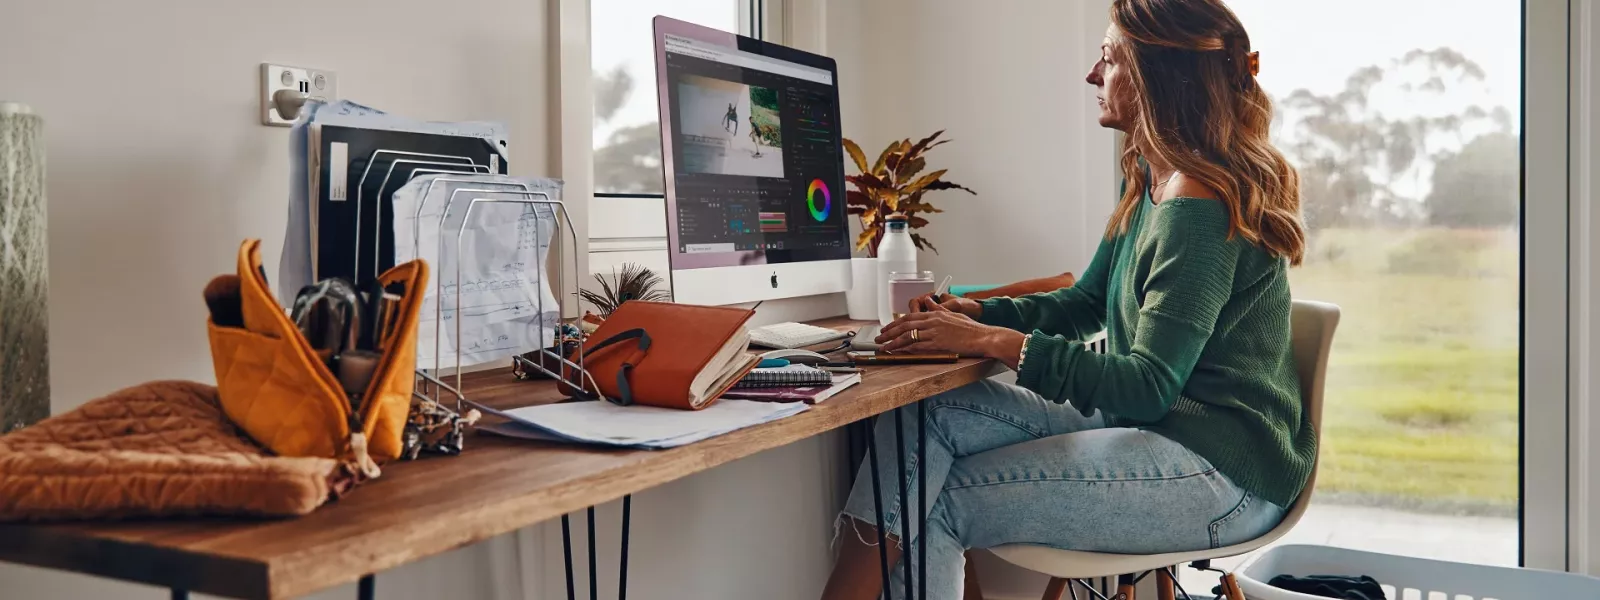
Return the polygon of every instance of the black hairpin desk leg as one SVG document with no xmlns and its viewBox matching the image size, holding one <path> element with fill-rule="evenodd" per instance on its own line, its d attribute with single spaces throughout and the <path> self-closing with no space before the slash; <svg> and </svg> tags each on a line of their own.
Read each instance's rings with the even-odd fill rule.
<svg viewBox="0 0 1600 600">
<path fill-rule="evenodd" d="M 369 574 L 362 577 L 358 582 L 358 600 L 375 600 L 375 575 Z M 171 600 L 189 600 L 189 594 L 187 590 L 174 588 L 170 590 L 170 596 Z"/>
<path fill-rule="evenodd" d="M 915 544 L 918 556 L 918 570 L 917 579 L 919 600 L 925 600 L 927 592 L 926 569 L 927 550 L 925 542 L 928 517 L 926 468 L 926 446 L 928 442 L 926 426 L 926 401 L 919 401 L 917 405 L 918 435 L 918 456 L 916 464 L 918 496 L 918 516 L 919 520 L 918 537 Z"/>
<path fill-rule="evenodd" d="M 596 521 L 595 508 L 591 505 L 587 510 L 589 584 L 590 600 L 598 600 L 597 558 L 596 539 Z"/>
<path fill-rule="evenodd" d="M 631 525 L 631 495 L 624 495 L 623 506 L 619 571 L 618 600 L 626 600 L 629 541 Z M 586 510 L 587 523 L 589 594 L 591 600 L 598 600 L 598 568 L 596 536 L 596 515 L 594 506 Z M 567 596 L 567 600 L 576 600 L 576 591 L 573 564 L 570 518 L 566 515 L 562 515 L 562 528 Z"/>
<path fill-rule="evenodd" d="M 876 517 L 876 533 L 879 552 L 881 571 L 881 587 L 884 593 L 884 597 L 888 598 L 888 588 L 890 584 L 890 568 L 887 556 L 885 524 L 881 487 L 879 481 L 879 473 L 877 445 L 875 438 L 875 423 L 867 422 L 867 449 L 874 503 L 874 513 Z M 851 523 L 852 528 L 856 525 Z"/>
<path fill-rule="evenodd" d="M 631 495 L 626 495 L 623 500 L 623 507 L 619 577 L 618 600 L 626 600 L 627 584 L 627 575 L 629 548 L 629 536 L 631 516 Z"/>
<path fill-rule="evenodd" d="M 894 411 L 898 465 L 899 501 L 899 511 L 901 530 L 900 545 L 902 549 L 901 556 L 901 563 L 904 586 L 904 599 L 909 600 L 913 598 L 913 580 L 911 566 L 914 554 L 910 551 L 914 542 L 910 529 L 910 510 L 907 474 L 906 454 L 909 448 L 906 444 L 901 414 L 903 408 L 897 407 Z M 920 464 L 913 468 L 920 468 Z"/>
<path fill-rule="evenodd" d="M 567 600 L 575 600 L 575 591 L 571 542 L 570 525 L 570 520 L 569 516 L 564 514 L 561 518 L 565 565 L 565 575 L 567 595 Z"/>
</svg>

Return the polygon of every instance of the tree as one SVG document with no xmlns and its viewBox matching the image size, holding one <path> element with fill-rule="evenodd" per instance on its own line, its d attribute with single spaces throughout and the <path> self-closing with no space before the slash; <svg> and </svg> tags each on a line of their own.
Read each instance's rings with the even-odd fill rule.
<svg viewBox="0 0 1600 600">
<path fill-rule="evenodd" d="M 1483 132 L 1510 132 L 1509 112 L 1499 106 L 1490 111 L 1471 103 L 1471 94 L 1463 94 L 1463 86 L 1481 85 L 1486 77 L 1482 68 L 1453 49 L 1443 48 L 1427 51 L 1414 49 L 1383 67 L 1372 65 L 1356 70 L 1346 80 L 1342 91 L 1323 96 L 1304 89 L 1296 90 L 1275 104 L 1282 110 L 1273 128 L 1277 143 L 1298 167 L 1302 178 L 1302 212 L 1310 229 L 1416 222 L 1431 214 L 1424 202 L 1425 189 L 1438 178 L 1430 177 L 1438 158 Z M 1446 106 L 1435 113 L 1404 114 L 1421 106 Z M 1381 104 L 1390 111 L 1379 110 L 1371 101 L 1386 97 L 1400 101 Z M 1437 101 L 1416 102 L 1425 95 Z"/>
<path fill-rule="evenodd" d="M 1427 201 L 1429 221 L 1432 225 L 1451 227 L 1501 227 L 1515 224 L 1518 220 L 1519 151 L 1517 138 L 1507 133 L 1497 132 L 1476 137 L 1457 152 L 1443 155 L 1434 168 L 1432 189 Z"/>
<path fill-rule="evenodd" d="M 775 89 L 757 86 L 750 86 L 750 98 L 753 105 L 769 109 L 775 112 L 779 110 L 778 101 L 778 95 Z"/>
<path fill-rule="evenodd" d="M 616 193 L 659 193 L 663 190 L 661 148 L 658 126 L 655 122 L 618 128 L 610 133 L 605 144 L 594 150 L 595 189 Z M 633 79 L 620 65 L 607 74 L 594 73 L 595 117 L 597 125 L 607 124 L 613 120 L 633 90 Z"/>
</svg>

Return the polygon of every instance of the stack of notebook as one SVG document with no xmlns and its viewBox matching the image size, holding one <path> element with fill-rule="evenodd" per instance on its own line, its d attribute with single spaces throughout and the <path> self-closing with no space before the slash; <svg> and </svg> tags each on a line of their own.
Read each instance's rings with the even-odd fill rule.
<svg viewBox="0 0 1600 600">
<path fill-rule="evenodd" d="M 726 398 L 778 402 L 803 402 L 807 404 L 816 404 L 824 401 L 845 389 L 860 382 L 860 373 L 836 374 L 805 365 L 790 365 L 783 367 L 753 369 L 722 396 Z"/>
</svg>

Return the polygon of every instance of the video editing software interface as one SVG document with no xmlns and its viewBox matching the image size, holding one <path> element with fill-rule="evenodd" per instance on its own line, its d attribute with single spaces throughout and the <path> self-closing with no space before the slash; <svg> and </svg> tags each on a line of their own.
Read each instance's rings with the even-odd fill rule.
<svg viewBox="0 0 1600 600">
<path fill-rule="evenodd" d="M 829 71 L 668 35 L 666 56 L 675 180 L 677 251 L 682 254 L 758 252 L 770 263 L 849 258 L 846 211 L 836 94 Z"/>
</svg>

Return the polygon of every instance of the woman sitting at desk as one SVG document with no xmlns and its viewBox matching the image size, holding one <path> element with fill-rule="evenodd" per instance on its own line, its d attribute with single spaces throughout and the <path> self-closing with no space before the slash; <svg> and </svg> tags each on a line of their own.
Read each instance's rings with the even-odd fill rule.
<svg viewBox="0 0 1600 600">
<path fill-rule="evenodd" d="M 1273 529 L 1301 491 L 1312 467 L 1317 440 L 1302 406 L 1290 345 L 1291 295 L 1285 271 L 1302 260 L 1306 240 L 1299 217 L 1298 175 L 1268 140 L 1271 103 L 1255 79 L 1256 59 L 1243 26 L 1220 0 L 1114 0 L 1101 56 L 1086 77 L 1100 99 L 1099 124 L 1128 133 L 1121 165 L 1127 184 L 1092 263 L 1072 288 L 1011 299 L 922 298 L 920 309 L 885 327 L 878 340 L 888 352 L 945 352 L 995 358 L 1017 371 L 1017 386 L 985 381 L 927 399 L 927 465 L 909 462 L 907 492 L 916 506 L 916 468 L 925 468 L 930 510 L 925 538 L 911 524 L 913 541 L 927 544 L 927 588 L 932 599 L 960 598 L 964 550 L 1019 542 L 1093 552 L 1144 554 L 1199 550 L 1245 542 Z M 846 506 L 842 553 L 823 594 L 826 600 L 877 598 L 881 588 L 870 469 L 862 466 Z M 892 442 L 878 455 L 891 561 L 914 548 L 899 543 L 897 460 Z M 1093 353 L 1081 342 L 1104 329 L 1109 352 Z M 895 440 L 893 419 L 878 420 L 877 440 Z M 906 421 L 905 439 L 916 440 L 915 419 Z"/>
</svg>

